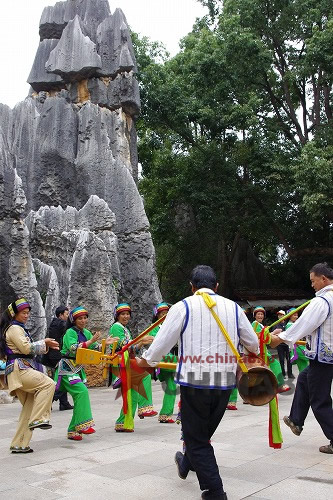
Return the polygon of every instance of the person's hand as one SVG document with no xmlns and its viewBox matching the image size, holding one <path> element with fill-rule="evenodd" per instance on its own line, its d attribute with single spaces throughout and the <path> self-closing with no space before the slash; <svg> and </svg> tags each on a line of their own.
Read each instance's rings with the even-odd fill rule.
<svg viewBox="0 0 333 500">
<path fill-rule="evenodd" d="M 271 337 L 270 347 L 273 348 L 274 348 L 283 343 L 283 340 L 277 335 L 282 331 L 281 329 L 277 329 L 272 332 Z"/>
<path fill-rule="evenodd" d="M 106 345 L 108 346 L 112 344 L 117 343 L 119 341 L 119 337 L 107 337 L 106 340 Z"/>
<path fill-rule="evenodd" d="M 57 350 L 59 350 L 59 344 L 55 339 L 49 338 L 45 338 L 44 340 L 47 347 L 50 348 Z"/>
<path fill-rule="evenodd" d="M 144 368 L 152 368 L 146 361 L 145 359 L 136 357 L 136 361 L 139 366 L 139 367 Z"/>
<path fill-rule="evenodd" d="M 98 331 L 94 333 L 93 336 L 87 343 L 90 345 L 97 341 L 101 336 L 101 332 L 99 331 Z"/>
<path fill-rule="evenodd" d="M 152 336 L 145 336 L 145 338 L 144 336 L 140 342 L 140 346 L 145 345 L 149 345 L 154 341 L 154 337 Z"/>
</svg>

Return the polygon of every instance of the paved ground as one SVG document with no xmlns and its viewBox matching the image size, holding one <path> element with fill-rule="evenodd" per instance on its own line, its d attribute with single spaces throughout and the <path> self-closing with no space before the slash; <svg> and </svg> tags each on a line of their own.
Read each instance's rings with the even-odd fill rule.
<svg viewBox="0 0 333 500">
<path fill-rule="evenodd" d="M 28 455 L 11 455 L 8 450 L 20 409 L 20 403 L 0 405 L 0 423 L 1 427 L 0 444 L 0 490 L 2 498 L 48 500 L 65 498 L 74 500 L 111 499 L 119 500 L 140 499 L 190 500 L 201 498 L 195 473 L 190 473 L 185 482 L 177 477 L 173 458 L 176 450 L 181 450 L 180 429 L 177 424 L 159 424 L 156 417 L 142 420 L 136 419 L 135 433 L 129 434 L 114 433 L 113 426 L 120 409 L 120 400 L 115 400 L 115 390 L 100 388 L 90 390 L 93 413 L 96 423 L 97 434 L 85 436 L 83 441 L 76 443 L 66 439 L 66 430 L 71 411 L 58 412 L 58 403 L 53 403 L 52 429 L 47 431 L 36 430 L 31 444 L 36 452 Z M 303 435 L 297 437 L 282 423 L 284 442 L 282 450 L 273 450 L 268 447 L 267 429 L 268 407 L 252 407 L 239 402 L 237 411 L 228 411 L 214 437 L 213 444 L 229 500 L 248 498 L 295 500 L 333 497 L 333 455 L 320 454 L 317 447 L 328 443 L 310 412 Z M 287 414 L 293 397 L 287 394 L 280 396 L 280 416 Z M 153 389 L 155 408 L 160 409 L 163 395 L 160 384 L 155 381 Z"/>
</svg>

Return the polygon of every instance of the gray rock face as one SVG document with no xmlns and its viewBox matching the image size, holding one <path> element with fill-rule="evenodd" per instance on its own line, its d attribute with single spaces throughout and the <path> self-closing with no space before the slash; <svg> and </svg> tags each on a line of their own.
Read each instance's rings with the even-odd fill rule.
<svg viewBox="0 0 333 500">
<path fill-rule="evenodd" d="M 49 58 L 51 53 L 58 43 L 59 40 L 53 39 L 46 39 L 40 42 L 36 55 L 34 63 L 27 81 L 33 88 L 36 92 L 57 88 L 63 86 L 63 81 L 61 77 L 57 74 L 47 73 L 45 66 Z"/>
<path fill-rule="evenodd" d="M 155 255 L 142 200 L 136 187 L 137 155 L 135 120 L 140 108 L 139 90 L 134 74 L 136 67 L 133 50 L 125 17 L 119 9 L 111 16 L 107 0 L 68 0 L 44 9 L 40 25 L 41 42 L 29 78 L 33 90 L 27 98 L 13 109 L 0 105 L 0 277 L 2 284 L 0 291 L 0 307 L 5 307 L 18 294 L 24 294 L 33 304 L 31 327 L 36 337 L 44 336 L 46 321 L 50 320 L 58 303 L 66 303 L 72 307 L 82 304 L 89 309 L 90 327 L 108 331 L 112 320 L 112 311 L 117 301 L 129 301 L 133 308 L 132 330 L 143 328 L 150 322 L 152 307 L 161 299 L 155 271 Z"/>
<path fill-rule="evenodd" d="M 49 39 L 60 39 L 63 31 L 66 25 L 65 18 L 65 6 L 66 2 L 60 1 L 62 2 L 58 2 L 53 6 L 48 6 L 44 8 L 41 18 L 40 23 L 39 30 L 40 40 Z"/>
<path fill-rule="evenodd" d="M 47 73 L 54 73 L 61 76 L 66 81 L 72 81 L 84 79 L 95 73 L 97 69 L 101 68 L 101 58 L 97 53 L 96 46 L 89 37 L 84 35 L 81 28 L 81 23 L 77 14 L 74 19 L 67 24 L 58 43 L 52 51 L 45 65 Z"/>
<path fill-rule="evenodd" d="M 96 33 L 98 25 L 107 17 L 110 15 L 110 10 L 108 0 L 75 0 L 73 1 L 68 1 L 58 2 L 53 6 L 49 6 L 44 8 L 40 21 L 39 32 L 41 40 L 48 38 L 56 38 L 60 39 L 63 31 L 68 22 L 78 15 L 85 25 L 90 38 L 94 41 L 96 41 Z"/>
<path fill-rule="evenodd" d="M 73 207 L 68 207 L 64 210 L 60 207 L 41 207 L 37 212 L 31 211 L 26 220 L 30 235 L 30 247 L 35 257 L 34 261 L 40 293 L 46 297 L 45 307 L 47 319 L 51 319 L 56 303 L 67 303 L 71 308 L 83 303 L 91 314 L 90 326 L 105 331 L 111 325 L 113 308 L 117 300 L 117 295 L 123 286 L 118 259 L 118 247 L 117 238 L 112 229 L 115 223 L 115 217 L 105 201 L 93 195 L 82 209 L 78 210 Z"/>
<path fill-rule="evenodd" d="M 22 218 L 26 205 L 26 199 L 22 186 L 22 182 L 16 171 L 12 166 L 12 158 L 8 150 L 8 133 L 7 120 L 10 115 L 10 109 L 1 105 L 0 142 L 0 272 L 1 286 L 0 290 L 1 310 L 5 309 L 15 298 L 22 296 L 28 297 L 34 311 L 34 316 L 27 326 L 32 328 L 35 335 L 39 338 L 45 333 L 46 323 L 45 314 L 40 295 L 38 291 L 29 246 L 29 232 Z"/>
<path fill-rule="evenodd" d="M 105 76 L 114 76 L 122 72 L 137 71 L 134 52 L 128 27 L 126 19 L 121 9 L 116 9 L 113 15 L 106 18 L 99 26 L 97 30 L 97 41 L 98 51 L 102 60 L 102 69 L 98 73 Z"/>
</svg>

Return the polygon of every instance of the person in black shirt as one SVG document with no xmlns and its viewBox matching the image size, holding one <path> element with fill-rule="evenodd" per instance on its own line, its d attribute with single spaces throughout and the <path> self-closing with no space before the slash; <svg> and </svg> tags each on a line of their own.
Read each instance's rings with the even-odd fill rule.
<svg viewBox="0 0 333 500">
<path fill-rule="evenodd" d="M 290 358 L 289 346 L 285 343 L 281 343 L 281 344 L 277 346 L 277 349 L 279 360 L 281 367 L 282 374 L 285 378 L 286 374 L 285 367 L 285 362 L 286 360 L 288 377 L 289 379 L 293 379 L 295 378 L 292 372 L 292 366 Z M 278 318 L 279 319 L 286 315 L 286 314 L 284 310 L 280 310 L 276 313 Z M 282 328 L 283 332 L 285 330 L 287 322 L 285 321 L 284 321 L 279 324 L 279 328 Z"/>
<path fill-rule="evenodd" d="M 64 306 L 58 306 L 55 311 L 55 316 L 52 320 L 49 327 L 48 336 L 54 338 L 59 344 L 61 350 L 62 342 L 62 338 L 66 331 L 66 323 L 69 313 L 68 307 Z M 53 400 L 55 401 L 59 401 L 59 411 L 73 409 L 73 406 L 69 403 L 68 398 L 67 392 L 59 390 L 55 392 Z M 61 358 L 60 350 L 49 349 L 48 353 L 44 357 L 45 364 L 53 369 L 57 366 L 58 363 Z M 45 358 L 47 355 L 47 361 Z"/>
</svg>

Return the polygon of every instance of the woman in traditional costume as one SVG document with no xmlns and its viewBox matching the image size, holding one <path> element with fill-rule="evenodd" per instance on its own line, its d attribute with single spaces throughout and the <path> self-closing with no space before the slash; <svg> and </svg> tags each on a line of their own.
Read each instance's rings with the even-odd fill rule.
<svg viewBox="0 0 333 500">
<path fill-rule="evenodd" d="M 269 352 L 266 348 L 269 367 L 272 371 L 277 379 L 278 385 L 278 393 L 286 392 L 290 390 L 290 386 L 284 383 L 284 378 L 282 373 L 281 366 L 278 360 L 273 358 L 273 356 Z M 254 330 L 259 336 L 264 327 L 262 323 L 264 320 L 266 312 L 262 306 L 258 306 L 254 308 L 253 313 L 254 321 L 252 322 L 252 326 Z M 269 345 L 269 342 L 264 344 L 265 346 Z"/>
<path fill-rule="evenodd" d="M 143 388 L 142 392 L 145 393 L 145 397 L 132 388 L 130 389 L 131 417 L 132 423 L 128 426 L 124 426 L 125 415 L 122 407 L 120 415 L 115 424 L 115 432 L 134 432 L 134 423 L 133 421 L 136 410 L 139 404 L 139 397 L 141 406 L 139 416 L 141 418 L 153 416 L 158 414 L 152 409 L 152 399 L 151 378 L 150 374 L 142 379 Z M 131 317 L 131 306 L 127 303 L 121 303 L 116 305 L 114 312 L 115 323 L 110 327 L 110 336 L 117 336 L 119 339 L 116 350 L 121 350 L 123 346 L 129 343 L 132 339 L 132 335 L 127 325 Z M 115 386 L 116 381 L 114 383 Z"/>
<path fill-rule="evenodd" d="M 63 338 L 63 342 L 61 352 L 62 356 L 55 374 L 56 386 L 57 390 L 68 392 L 73 397 L 74 406 L 72 418 L 69 425 L 67 435 L 68 439 L 78 441 L 82 441 L 82 434 L 92 434 L 96 432 L 93 427 L 95 426 L 92 415 L 89 395 L 86 383 L 86 375 L 82 365 L 78 365 L 75 361 L 77 348 L 95 349 L 100 350 L 100 346 L 97 342 L 101 334 L 99 331 L 93 334 L 86 328 L 88 317 L 88 312 L 84 307 L 80 306 L 75 308 L 69 313 L 68 324 L 68 328 Z M 106 341 L 107 346 L 119 340 L 110 337 Z"/>
<path fill-rule="evenodd" d="M 59 345 L 54 339 L 46 338 L 38 341 L 34 341 L 25 326 L 30 316 L 31 307 L 26 299 L 20 298 L 9 305 L 7 309 L 2 316 L 0 328 L 0 357 L 7 357 L 5 372 L 6 379 L 10 395 L 18 397 L 22 407 L 16 432 L 10 446 L 11 453 L 30 453 L 34 451 L 29 446 L 34 428 L 47 429 L 52 427 L 49 422 L 52 402 L 55 389 L 54 381 L 39 371 L 36 356 L 47 352 L 49 348 L 58 349 Z"/>
<path fill-rule="evenodd" d="M 175 371 L 172 370 L 160 369 L 157 376 L 162 383 L 164 388 L 164 395 L 162 407 L 160 411 L 158 419 L 160 423 L 175 423 L 175 420 L 172 418 L 173 414 L 176 397 L 176 391 L 177 387 L 174 381 Z M 166 302 L 161 302 L 154 307 L 153 314 L 153 323 L 162 317 L 167 315 L 170 307 Z M 175 356 L 171 353 L 170 353 L 164 357 L 169 362 L 177 363 L 177 356 Z M 155 338 L 160 329 L 160 324 L 149 333 L 151 337 Z"/>
<path fill-rule="evenodd" d="M 309 363 L 309 359 L 306 357 L 305 352 L 305 345 L 297 345 L 295 344 L 290 354 L 291 354 L 291 360 L 290 360 L 292 364 L 296 364 L 300 373 L 307 367 Z M 297 312 L 290 316 L 290 317 L 285 329 L 286 330 L 291 327 L 298 318 L 298 314 Z M 296 309 L 292 308 L 287 311 L 287 314 Z"/>
</svg>

